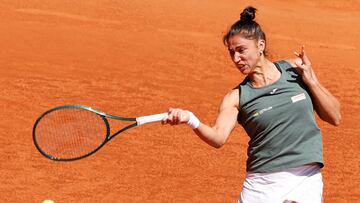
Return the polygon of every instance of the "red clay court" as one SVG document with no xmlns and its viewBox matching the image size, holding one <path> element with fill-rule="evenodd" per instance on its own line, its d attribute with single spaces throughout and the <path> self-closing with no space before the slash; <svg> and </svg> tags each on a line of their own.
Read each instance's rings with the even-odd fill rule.
<svg viewBox="0 0 360 203">
<path fill-rule="evenodd" d="M 318 120 L 323 133 L 325 164 L 323 171 L 325 202 L 360 202 L 360 160 L 359 156 L 360 114 L 360 70 L 358 66 L 360 43 L 360 0 L 338 1 L 282 1 L 276 0 L 262 1 L 206 0 L 108 1 L 90 0 L 86 1 L 2 0 L 0 4 L 0 105 L 1 109 L 0 164 L 0 202 L 41 202 L 45 199 L 54 199 L 57 203 L 68 202 L 236 202 L 245 176 L 246 147 L 248 138 L 239 124 L 225 146 L 216 150 L 203 142 L 186 126 L 163 126 L 159 123 L 142 126 L 122 133 L 91 157 L 75 162 L 57 162 L 46 159 L 34 147 L 32 139 L 32 129 L 35 119 L 47 109 L 64 104 L 84 104 L 111 114 L 133 117 L 164 112 L 170 107 L 190 108 L 204 123 L 213 124 L 221 98 L 244 78 L 233 65 L 221 40 L 226 30 L 238 17 L 244 6 L 252 5 L 258 8 L 257 21 L 261 24 L 267 35 L 269 52 L 272 60 L 288 59 L 304 44 L 319 79 L 342 103 L 343 123 L 337 128 Z"/>
</svg>

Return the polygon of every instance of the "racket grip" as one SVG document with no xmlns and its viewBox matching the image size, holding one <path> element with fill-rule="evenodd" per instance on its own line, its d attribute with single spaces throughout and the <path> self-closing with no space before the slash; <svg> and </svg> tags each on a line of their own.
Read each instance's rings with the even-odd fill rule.
<svg viewBox="0 0 360 203">
<path fill-rule="evenodd" d="M 153 122 L 161 121 L 162 120 L 168 116 L 168 113 L 162 113 L 158 114 L 151 115 L 139 117 L 136 118 L 137 124 L 138 126 L 144 124 L 148 123 Z"/>
</svg>

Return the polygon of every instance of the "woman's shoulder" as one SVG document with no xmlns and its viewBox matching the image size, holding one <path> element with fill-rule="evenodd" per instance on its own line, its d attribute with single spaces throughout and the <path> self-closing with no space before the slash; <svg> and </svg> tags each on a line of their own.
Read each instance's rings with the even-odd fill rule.
<svg viewBox="0 0 360 203">
<path fill-rule="evenodd" d="M 277 65 L 277 67 L 285 71 L 286 72 L 290 73 L 290 75 L 295 74 L 293 73 L 298 74 L 297 67 L 296 63 L 302 63 L 301 59 L 299 58 L 289 58 L 291 59 L 287 59 L 273 62 Z"/>
<path fill-rule="evenodd" d="M 231 106 L 239 107 L 239 101 L 240 97 L 239 88 L 235 88 L 231 90 L 224 96 L 223 101 L 223 103 L 226 103 Z"/>
<path fill-rule="evenodd" d="M 235 88 L 229 91 L 225 96 L 226 97 L 234 99 L 234 98 L 237 99 L 239 98 L 239 90 L 241 90 L 237 87 L 238 88 Z"/>
<path fill-rule="evenodd" d="M 302 62 L 300 58 L 290 58 L 292 59 L 288 59 L 282 60 L 290 64 L 292 68 L 293 67 L 297 67 L 296 66 L 295 62 L 297 62 L 301 63 Z"/>
</svg>

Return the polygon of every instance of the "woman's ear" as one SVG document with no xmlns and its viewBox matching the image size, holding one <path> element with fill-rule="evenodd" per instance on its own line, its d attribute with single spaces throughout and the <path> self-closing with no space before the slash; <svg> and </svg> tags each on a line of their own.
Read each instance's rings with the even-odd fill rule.
<svg viewBox="0 0 360 203">
<path fill-rule="evenodd" d="M 258 42 L 257 46 L 258 45 L 259 52 L 262 53 L 265 51 L 266 44 L 265 40 L 261 39 L 259 39 Z"/>
</svg>

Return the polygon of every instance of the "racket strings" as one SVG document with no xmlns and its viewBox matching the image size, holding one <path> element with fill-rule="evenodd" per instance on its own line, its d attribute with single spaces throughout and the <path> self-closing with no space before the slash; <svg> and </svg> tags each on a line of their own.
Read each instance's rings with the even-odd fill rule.
<svg viewBox="0 0 360 203">
<path fill-rule="evenodd" d="M 37 143 L 43 152 L 51 157 L 63 159 L 70 159 L 82 157 L 94 151 L 106 140 L 107 132 L 107 126 L 101 116 L 95 113 L 86 110 L 73 108 L 66 108 L 62 109 L 56 110 L 47 114 L 41 119 L 37 125 L 35 134 Z"/>
</svg>

